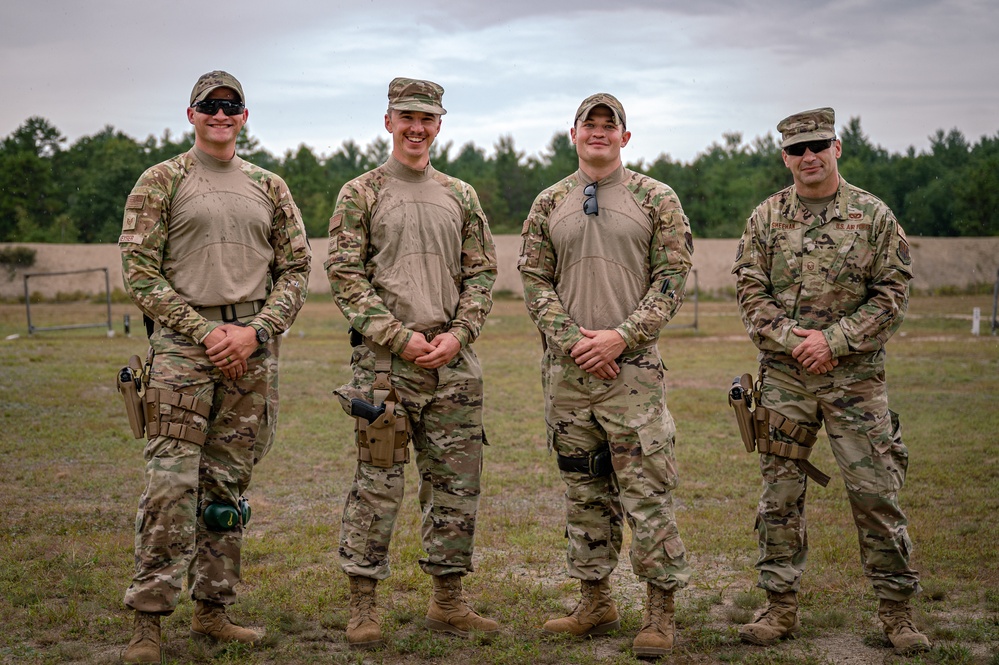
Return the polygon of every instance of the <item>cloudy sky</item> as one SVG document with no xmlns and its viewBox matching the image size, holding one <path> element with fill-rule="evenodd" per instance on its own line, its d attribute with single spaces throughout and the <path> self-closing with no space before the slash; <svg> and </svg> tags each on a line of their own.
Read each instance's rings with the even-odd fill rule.
<svg viewBox="0 0 999 665">
<path fill-rule="evenodd" d="M 276 156 L 303 143 L 325 156 L 351 138 L 363 146 L 381 134 L 388 82 L 396 75 L 432 79 L 444 86 L 447 114 L 439 140 L 460 146 L 470 141 L 490 152 L 500 136 L 511 135 L 517 148 L 530 155 L 543 152 L 555 132 L 568 130 L 577 104 L 591 92 L 610 91 L 624 103 L 633 137 L 624 157 L 651 161 L 663 153 L 687 162 L 729 132 L 740 132 L 746 141 L 771 133 L 780 117 L 819 105 L 835 107 L 838 127 L 858 115 L 869 138 L 892 151 L 925 150 L 935 130 L 957 128 L 971 141 L 999 132 L 999 3 L 994 0 L 623 0 L 619 2 L 532 0 L 281 0 L 225 2 L 107 0 L 9 0 L 0 11 L 0 137 L 8 135 L 32 115 L 46 118 L 72 142 L 110 125 L 137 139 L 189 130 L 184 110 L 195 79 L 207 70 L 226 69 L 241 79 L 250 109 L 249 130 Z"/>
</svg>

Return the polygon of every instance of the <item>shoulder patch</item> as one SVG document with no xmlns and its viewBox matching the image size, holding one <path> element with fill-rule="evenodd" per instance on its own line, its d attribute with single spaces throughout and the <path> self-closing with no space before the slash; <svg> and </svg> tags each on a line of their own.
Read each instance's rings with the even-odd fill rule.
<svg viewBox="0 0 999 665">
<path fill-rule="evenodd" d="M 144 194 L 132 194 L 128 196 L 126 203 L 126 209 L 140 209 L 144 206 L 146 195 Z"/>
<path fill-rule="evenodd" d="M 900 260 L 907 266 L 911 264 L 911 259 L 908 242 L 906 238 L 902 237 L 899 242 L 897 250 L 897 254 Z"/>
</svg>

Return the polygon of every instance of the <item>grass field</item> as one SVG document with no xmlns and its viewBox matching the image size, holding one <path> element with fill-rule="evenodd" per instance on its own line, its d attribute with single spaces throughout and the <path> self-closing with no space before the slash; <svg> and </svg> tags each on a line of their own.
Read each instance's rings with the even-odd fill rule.
<svg viewBox="0 0 999 665">
<path fill-rule="evenodd" d="M 912 461 L 902 496 L 926 592 L 916 604 L 919 622 L 934 642 L 933 652 L 907 660 L 891 655 L 875 618 L 876 598 L 861 574 L 857 541 L 841 480 L 809 488 L 810 558 L 802 593 L 803 637 L 769 649 L 740 645 L 735 631 L 764 599 L 754 587 L 755 534 L 752 529 L 760 482 L 757 463 L 743 448 L 724 395 L 734 375 L 755 370 L 755 350 L 748 342 L 732 302 L 701 302 L 695 331 L 691 301 L 662 336 L 661 346 L 669 371 L 669 406 L 677 421 L 681 484 L 677 492 L 679 526 L 696 573 L 691 586 L 678 596 L 678 646 L 666 663 L 999 663 L 999 337 L 970 335 L 972 307 L 992 313 L 991 296 L 915 297 L 901 332 L 889 343 L 888 380 L 893 409 L 900 413 Z M 612 580 L 624 620 L 620 634 L 593 640 L 543 640 L 541 623 L 572 606 L 578 588 L 564 576 L 563 489 L 553 460 L 545 451 L 538 337 L 519 300 L 498 300 L 476 348 L 485 370 L 488 437 L 474 574 L 464 579 L 467 595 L 481 612 L 502 621 L 502 635 L 486 644 L 428 634 L 422 626 L 431 584 L 415 563 L 421 555 L 414 467 L 407 467 L 407 499 L 392 546 L 392 577 L 378 587 L 388 645 L 375 653 L 353 654 L 345 644 L 347 584 L 334 559 L 343 501 L 353 473 L 355 451 L 349 421 L 329 392 L 349 377 L 345 321 L 324 293 L 311 298 L 281 347 L 282 405 L 277 444 L 256 470 L 248 495 L 254 511 L 244 543 L 244 581 L 232 617 L 268 630 L 261 648 L 207 648 L 187 638 L 192 606 L 186 598 L 165 624 L 167 663 L 469 663 L 489 664 L 634 663 L 630 643 L 641 622 L 643 594 L 624 556 Z M 134 515 L 142 484 L 142 442 L 132 439 L 112 378 L 128 356 L 146 350 L 141 330 L 122 335 L 123 314 L 138 315 L 128 304 L 114 304 L 115 337 L 100 329 L 44 332 L 28 337 L 24 305 L 6 304 L 0 310 L 0 663 L 114 663 L 130 634 L 131 616 L 120 602 L 131 572 Z M 81 303 L 32 306 L 35 326 L 102 319 L 102 305 Z M 820 470 L 835 471 L 824 435 L 813 458 Z"/>
</svg>

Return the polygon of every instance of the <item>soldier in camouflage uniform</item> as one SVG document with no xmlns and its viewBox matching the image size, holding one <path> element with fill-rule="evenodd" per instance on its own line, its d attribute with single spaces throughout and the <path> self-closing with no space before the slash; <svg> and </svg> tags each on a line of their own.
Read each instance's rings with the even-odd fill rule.
<svg viewBox="0 0 999 665">
<path fill-rule="evenodd" d="M 343 186 L 329 225 L 329 256 L 326 265 L 334 299 L 351 325 L 353 381 L 336 391 L 346 408 L 355 397 L 374 404 L 377 358 L 383 358 L 397 400 L 395 412 L 411 435 L 420 481 L 419 499 L 423 515 L 422 541 L 426 556 L 419 561 L 423 571 L 432 576 L 434 591 L 426 619 L 427 628 L 467 636 L 470 631 L 497 632 L 498 624 L 475 613 L 463 598 L 460 578 L 471 571 L 483 452 L 482 373 L 471 343 L 477 338 L 492 304 L 491 291 L 496 275 L 496 253 L 487 221 L 472 186 L 435 170 L 430 163 L 430 148 L 441 127 L 443 88 L 430 81 L 396 78 L 389 85 L 385 128 L 393 137 L 392 153 L 386 163 Z M 388 546 L 403 497 L 407 442 L 402 438 L 400 456 L 378 467 L 361 446 L 353 483 L 344 507 L 338 553 L 340 565 L 349 578 L 351 596 L 347 640 L 353 648 L 373 648 L 383 643 L 375 600 L 375 583 L 390 576 Z"/>
<path fill-rule="evenodd" d="M 887 636 L 899 652 L 925 650 L 930 643 L 912 624 L 909 600 L 920 591 L 918 573 L 908 565 L 912 547 L 898 497 L 909 461 L 896 414 L 889 410 L 885 382 L 885 343 L 901 324 L 907 307 L 911 262 L 905 234 L 889 208 L 876 197 L 847 183 L 838 174 L 837 160 L 843 148 L 835 136 L 833 108 L 822 108 L 790 115 L 776 126 L 782 135 L 783 159 L 795 183 L 762 202 L 749 218 L 734 265 L 740 309 L 751 340 L 758 346 L 762 377 L 760 404 L 771 411 L 770 439 L 787 444 L 802 443 L 772 426 L 774 412 L 813 437 L 824 422 L 832 450 L 843 475 L 859 537 L 863 568 L 880 600 L 879 613 Z M 759 586 L 768 592 L 768 606 L 755 621 L 739 629 L 744 642 L 769 645 L 798 630 L 797 596 L 808 550 L 804 517 L 807 476 L 797 461 L 767 452 L 760 457 L 764 486 L 756 523 L 759 539 Z"/>
<path fill-rule="evenodd" d="M 662 656 L 674 643 L 673 594 L 688 583 L 690 571 L 675 519 L 672 492 L 679 482 L 674 454 L 675 424 L 666 404 L 665 369 L 657 345 L 659 332 L 681 306 L 693 249 L 691 231 L 676 194 L 666 185 L 623 167 L 620 152 L 630 139 L 623 107 L 615 97 L 601 92 L 581 102 L 570 135 L 578 153 L 579 170 L 539 194 L 524 225 L 519 263 L 528 311 L 541 331 L 545 347 L 542 372 L 549 449 L 555 451 L 566 490 L 568 575 L 581 581 L 582 597 L 571 616 L 546 622 L 544 631 L 582 636 L 606 633 L 621 625 L 608 581 L 621 548 L 623 519 L 632 528 L 631 561 L 634 573 L 648 584 L 644 624 L 633 645 L 636 656 Z"/>
<path fill-rule="evenodd" d="M 241 518 L 225 531 L 205 516 L 209 507 L 240 515 L 238 501 L 250 482 L 252 469 L 271 446 L 277 414 L 278 335 L 290 327 L 306 297 L 311 255 L 300 214 L 283 179 L 235 156 L 235 142 L 248 116 L 240 83 L 228 73 L 216 71 L 201 76 L 193 89 L 187 114 L 195 130 L 195 146 L 188 152 L 150 168 L 139 178 L 126 203 L 120 246 L 125 288 L 145 316 L 152 354 L 147 399 L 146 485 L 136 517 L 135 574 L 123 601 L 135 611 L 135 632 L 122 659 L 130 663 L 160 662 L 159 616 L 169 615 L 177 605 L 185 577 L 195 605 L 191 633 L 221 641 L 257 642 L 260 633 L 231 624 L 224 609 L 235 601 L 235 587 L 240 580 Z"/>
</svg>

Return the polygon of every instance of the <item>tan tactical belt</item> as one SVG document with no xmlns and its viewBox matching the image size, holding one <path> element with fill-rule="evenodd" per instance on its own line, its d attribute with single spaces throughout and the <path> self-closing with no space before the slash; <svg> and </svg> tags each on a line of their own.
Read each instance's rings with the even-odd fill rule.
<svg viewBox="0 0 999 665">
<path fill-rule="evenodd" d="M 255 300 L 246 302 L 227 305 L 202 307 L 193 307 L 193 309 L 205 319 L 215 321 L 222 321 L 226 323 L 230 323 L 246 317 L 254 316 L 262 310 L 266 300 Z M 152 333 L 164 327 L 157 321 L 153 321 L 152 328 Z"/>
</svg>

